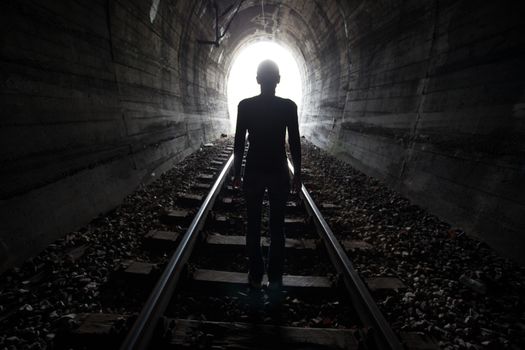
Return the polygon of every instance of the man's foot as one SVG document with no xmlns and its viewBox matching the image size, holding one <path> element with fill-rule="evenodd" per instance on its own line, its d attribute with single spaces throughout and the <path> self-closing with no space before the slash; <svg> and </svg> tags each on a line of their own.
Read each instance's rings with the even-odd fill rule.
<svg viewBox="0 0 525 350">
<path fill-rule="evenodd" d="M 278 274 L 269 274 L 268 277 L 268 282 L 266 288 L 267 286 L 268 291 L 278 291 L 282 290 L 283 286 L 283 282 L 282 275 Z"/>
<path fill-rule="evenodd" d="M 262 286 L 262 279 L 258 279 L 252 278 L 249 274 L 248 276 L 248 282 L 250 289 L 256 290 L 260 290 Z"/>
<path fill-rule="evenodd" d="M 282 290 L 283 286 L 282 280 L 277 280 L 279 281 L 269 281 L 266 286 L 268 291 L 271 292 L 278 292 Z"/>
<path fill-rule="evenodd" d="M 271 309 L 272 317 L 275 317 L 276 315 L 280 315 L 281 309 L 281 305 L 284 299 L 285 295 L 283 288 L 283 284 L 281 279 L 276 281 L 269 281 L 266 286 L 266 292 L 269 298 Z"/>
</svg>

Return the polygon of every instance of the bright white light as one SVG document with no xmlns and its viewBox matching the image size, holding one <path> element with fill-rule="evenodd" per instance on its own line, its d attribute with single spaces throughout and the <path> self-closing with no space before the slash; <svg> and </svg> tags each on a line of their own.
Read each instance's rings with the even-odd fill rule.
<svg viewBox="0 0 525 350">
<path fill-rule="evenodd" d="M 300 107 L 302 96 L 302 84 L 301 77 L 297 63 L 290 52 L 278 44 L 271 42 L 259 42 L 248 46 L 241 51 L 235 59 L 229 74 L 227 88 L 229 113 L 232 131 L 234 131 L 237 117 L 237 105 L 243 99 L 260 94 L 260 87 L 257 83 L 256 78 L 256 73 L 259 63 L 266 59 L 270 59 L 277 63 L 279 67 L 281 79 L 276 88 L 276 95 L 285 98 L 291 99 Z"/>
</svg>

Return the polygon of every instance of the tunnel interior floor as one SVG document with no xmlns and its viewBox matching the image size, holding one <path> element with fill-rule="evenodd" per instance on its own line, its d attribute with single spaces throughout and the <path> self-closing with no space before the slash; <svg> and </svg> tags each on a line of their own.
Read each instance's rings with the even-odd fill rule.
<svg viewBox="0 0 525 350">
<path fill-rule="evenodd" d="M 524 347 L 525 319 L 523 300 L 525 293 L 525 269 L 499 256 L 484 244 L 467 236 L 460 228 L 452 227 L 389 189 L 380 182 L 363 174 L 303 140 L 304 182 L 339 239 L 353 238 L 367 243 L 366 249 L 349 250 L 350 259 L 363 278 L 397 277 L 404 283 L 404 288 L 375 292 L 374 298 L 396 332 L 415 331 L 434 337 L 442 348 L 459 348 L 471 345 L 485 348 Z M 75 315 L 96 312 L 130 314 L 139 311 L 145 295 L 137 295 L 116 307 L 106 299 L 112 273 L 126 260 L 148 260 L 142 249 L 142 237 L 151 230 L 170 229 L 157 219 L 163 211 L 174 206 L 174 199 L 179 191 L 189 191 L 196 172 L 204 171 L 218 151 L 213 148 L 204 148 L 187 158 L 154 182 L 140 187 L 116 209 L 97 218 L 88 225 L 51 244 L 47 249 L 18 268 L 12 269 L 0 276 L 0 348 L 51 348 L 57 332 L 75 327 Z M 231 139 L 220 139 L 215 144 L 231 143 Z M 161 264 L 166 260 L 165 256 L 153 262 Z"/>
<path fill-rule="evenodd" d="M 406 288 L 399 292 L 375 295 L 376 301 L 394 329 L 398 331 L 410 330 L 433 335 L 442 348 L 468 348 L 475 346 L 498 349 L 510 347 L 523 348 L 525 344 L 525 308 L 523 296 L 525 292 L 525 269 L 499 255 L 485 244 L 469 236 L 459 227 L 453 227 L 390 189 L 381 182 L 358 171 L 308 142 L 303 142 L 304 163 L 306 168 L 304 181 L 307 188 L 313 188 L 312 195 L 318 203 L 334 203 L 341 207 L 336 211 L 323 213 L 338 238 L 350 238 L 366 241 L 373 249 L 357 249 L 348 255 L 362 278 L 395 276 L 402 280 Z"/>
</svg>

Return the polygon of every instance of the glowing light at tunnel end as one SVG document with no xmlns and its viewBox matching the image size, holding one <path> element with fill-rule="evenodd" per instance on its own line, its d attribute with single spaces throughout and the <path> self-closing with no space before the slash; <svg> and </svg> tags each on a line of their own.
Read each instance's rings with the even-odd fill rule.
<svg viewBox="0 0 525 350">
<path fill-rule="evenodd" d="M 237 105 L 243 99 L 258 95 L 260 94 L 260 87 L 257 83 L 256 78 L 256 73 L 257 67 L 261 61 L 268 59 L 275 61 L 279 67 L 280 71 L 281 81 L 277 86 L 276 91 L 277 96 L 291 99 L 298 105 L 299 111 L 302 99 L 302 79 L 298 64 L 291 52 L 284 47 L 274 42 L 262 41 L 247 45 L 241 49 L 234 59 L 229 72 L 227 84 L 228 108 L 230 119 L 231 131 L 234 132 L 237 115 Z"/>
</svg>

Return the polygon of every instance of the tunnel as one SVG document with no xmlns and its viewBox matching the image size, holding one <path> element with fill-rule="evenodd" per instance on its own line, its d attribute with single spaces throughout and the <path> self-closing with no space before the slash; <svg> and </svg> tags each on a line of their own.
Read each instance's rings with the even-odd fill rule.
<svg viewBox="0 0 525 350">
<path fill-rule="evenodd" d="M 370 176 L 451 225 L 517 263 L 524 264 L 525 231 L 525 42 L 522 5 L 517 1 L 275 0 L 134 0 L 50 1 L 6 0 L 1 2 L 1 134 L 0 271 L 13 268 L 41 252 L 47 245 L 119 206 L 125 197 L 141 186 L 149 184 L 209 143 L 232 134 L 230 119 L 237 117 L 228 111 L 228 76 L 237 55 L 249 45 L 261 42 L 275 42 L 288 50 L 296 60 L 303 84 L 299 113 L 300 131 L 305 140 L 356 170 Z"/>
<path fill-rule="evenodd" d="M 262 40 L 275 41 L 289 49 L 298 62 L 305 82 L 300 120 L 301 132 L 310 141 L 362 171 L 384 181 L 414 201 L 484 241 L 503 254 L 523 262 L 524 197 L 523 176 L 523 44 L 519 6 L 511 2 L 387 1 L 243 1 L 240 5 L 230 1 L 190 1 L 110 1 L 59 3 L 35 3 L 24 1 L 7 1 L 2 4 L 2 205 L 1 263 L 4 268 L 38 252 L 49 242 L 115 206 L 140 183 L 147 182 L 222 133 L 230 133 L 226 91 L 227 73 L 240 47 Z M 217 38 L 214 11 L 219 13 Z"/>
</svg>

